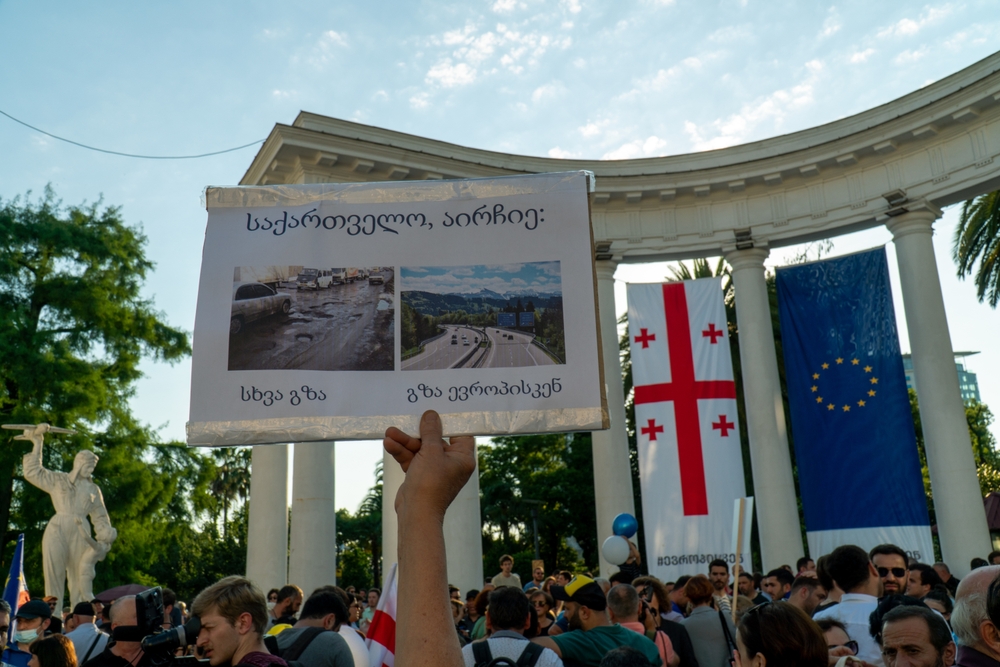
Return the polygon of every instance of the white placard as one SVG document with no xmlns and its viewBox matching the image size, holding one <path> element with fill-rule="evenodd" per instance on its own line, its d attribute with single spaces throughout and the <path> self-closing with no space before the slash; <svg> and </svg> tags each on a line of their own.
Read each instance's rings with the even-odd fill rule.
<svg viewBox="0 0 1000 667">
<path fill-rule="evenodd" d="M 597 330 L 595 282 L 586 171 L 518 177 L 448 181 L 215 188 L 206 190 L 208 218 L 194 334 L 189 444 L 212 446 L 378 438 L 392 425 L 414 432 L 423 410 L 438 410 L 447 434 L 496 434 L 606 429 L 607 423 Z"/>
</svg>

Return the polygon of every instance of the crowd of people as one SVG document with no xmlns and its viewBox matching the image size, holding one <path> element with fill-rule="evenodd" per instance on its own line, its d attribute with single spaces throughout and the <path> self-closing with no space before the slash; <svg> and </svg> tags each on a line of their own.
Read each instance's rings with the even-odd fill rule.
<svg viewBox="0 0 1000 667">
<path fill-rule="evenodd" d="M 508 554 L 499 559 L 500 572 L 477 590 L 463 591 L 446 583 L 443 515 L 476 466 L 470 437 L 443 441 L 439 417 L 431 411 L 422 418 L 420 439 L 390 428 L 384 444 L 407 474 L 394 503 L 399 518 L 398 593 L 388 667 L 584 666 L 601 667 L 810 667 L 856 665 L 863 667 L 1000 667 L 1000 551 L 971 563 L 972 571 L 960 581 L 945 563 L 917 563 L 896 545 L 884 544 L 868 551 L 846 544 L 814 561 L 808 558 L 764 573 L 748 573 L 717 559 L 705 570 L 667 582 L 640 573 L 640 557 L 634 549 L 627 564 L 607 580 L 585 572 L 533 570 L 527 584 L 513 571 L 514 559 Z M 187 608 L 170 590 L 163 590 L 163 629 L 180 628 L 191 633 L 176 651 L 155 655 L 143 649 L 135 596 L 124 596 L 105 606 L 101 601 L 83 602 L 57 615 L 54 599 L 34 599 L 19 606 L 12 619 L 8 604 L 0 602 L 0 632 L 15 627 L 3 656 L 3 667 L 159 667 L 174 660 L 202 660 L 215 667 L 373 667 L 366 641 L 382 592 L 324 585 L 308 594 L 293 584 L 265 593 L 244 577 L 230 575 L 202 591 Z"/>
</svg>

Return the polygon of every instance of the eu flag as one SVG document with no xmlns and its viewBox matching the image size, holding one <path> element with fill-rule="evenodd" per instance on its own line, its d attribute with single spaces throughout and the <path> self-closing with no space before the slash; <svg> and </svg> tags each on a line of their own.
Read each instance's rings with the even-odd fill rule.
<svg viewBox="0 0 1000 667">
<path fill-rule="evenodd" d="M 19 534 L 3 593 L 3 598 L 9 605 L 11 609 L 10 618 L 12 622 L 19 606 L 29 601 L 29 595 L 23 573 L 23 548 L 24 534 Z M 3 644 L 9 643 L 14 624 L 10 623 L 7 636 Z"/>
<path fill-rule="evenodd" d="M 842 544 L 852 543 L 867 549 L 882 543 L 895 543 L 920 561 L 933 558 L 928 514 L 898 338 L 884 247 L 837 258 L 777 269 L 777 287 L 784 360 L 799 483 L 811 554 L 819 556 Z"/>
</svg>

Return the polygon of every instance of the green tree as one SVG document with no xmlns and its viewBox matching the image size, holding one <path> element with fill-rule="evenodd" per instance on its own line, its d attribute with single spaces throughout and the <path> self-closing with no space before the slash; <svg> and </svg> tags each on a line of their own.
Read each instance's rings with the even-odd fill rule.
<svg viewBox="0 0 1000 667">
<path fill-rule="evenodd" d="M 962 207 L 958 226 L 956 227 L 953 244 L 953 257 L 957 265 L 959 279 L 975 273 L 974 280 L 979 301 L 987 301 L 994 309 L 1000 301 L 1000 191 L 994 191 L 965 202 Z"/>
<path fill-rule="evenodd" d="M 336 523 L 338 550 L 338 567 L 340 571 L 337 579 L 345 585 L 353 585 L 358 588 L 378 585 L 381 581 L 381 571 L 382 553 L 381 536 L 383 497 L 383 475 L 382 462 L 378 461 L 375 468 L 375 483 L 361 503 L 356 513 L 352 514 L 345 509 L 338 510 Z"/>
<path fill-rule="evenodd" d="M 48 187 L 41 199 L 0 200 L 0 359 L 0 417 L 5 422 L 39 423 L 44 421 L 76 429 L 81 434 L 46 438 L 45 465 L 66 470 L 73 454 L 82 447 L 93 447 L 102 458 L 97 475 L 113 518 L 117 525 L 167 512 L 179 512 L 184 502 L 171 504 L 171 491 L 199 476 L 199 461 L 151 449 L 156 434 L 133 421 L 128 407 L 144 357 L 174 362 L 190 352 L 187 334 L 166 324 L 151 301 L 141 296 L 143 282 L 152 265 L 145 255 L 146 240 L 140 229 L 125 224 L 118 208 L 96 204 L 65 207 Z M 42 528 L 53 510 L 45 494 L 18 476 L 20 459 L 29 446 L 8 436 L 0 449 L 0 562 L 6 562 L 3 551 L 22 530 L 30 535 L 29 549 L 38 548 Z M 137 468 L 153 465 L 180 465 L 182 461 L 189 478 L 160 480 Z M 127 528 L 119 538 L 128 545 Z"/>
<path fill-rule="evenodd" d="M 507 436 L 494 438 L 493 444 L 480 447 L 479 457 L 484 566 L 486 572 L 495 572 L 500 554 L 515 554 L 515 568 L 522 574 L 530 572 L 530 560 L 533 555 L 533 532 L 532 509 L 536 509 L 541 557 L 550 571 L 556 567 L 573 570 L 585 567 L 596 568 L 598 561 L 596 514 L 593 495 L 593 458 L 590 434 L 543 434 L 527 436 Z M 582 563 L 566 543 L 567 537 L 574 537 L 584 552 Z"/>
<path fill-rule="evenodd" d="M 238 501 L 245 502 L 249 496 L 250 488 L 250 479 L 251 449 L 247 447 L 241 448 L 218 448 L 213 450 L 212 454 L 216 464 L 216 476 L 211 485 L 212 494 L 222 509 L 222 524 L 224 537 L 228 534 L 229 514 L 230 507 Z"/>
</svg>

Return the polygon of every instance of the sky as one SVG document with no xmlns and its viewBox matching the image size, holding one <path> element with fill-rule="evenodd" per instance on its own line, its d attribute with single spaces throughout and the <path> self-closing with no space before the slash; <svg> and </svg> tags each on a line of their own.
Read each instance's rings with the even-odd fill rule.
<svg viewBox="0 0 1000 667">
<path fill-rule="evenodd" d="M 290 124 L 301 110 L 484 149 L 536 156 L 616 159 L 689 153 L 754 141 L 823 124 L 885 103 L 977 62 L 995 49 L 1000 20 L 994 1 L 936 2 L 797 2 L 790 0 L 558 0 L 417 1 L 372 3 L 290 2 L 84 3 L 0 0 L 0 111 L 56 135 L 104 149 L 153 156 L 194 155 L 231 148 L 265 138 L 276 123 Z M 0 198 L 39 192 L 49 183 L 67 205 L 98 201 L 120 208 L 125 221 L 143 227 L 155 267 L 144 290 L 171 325 L 192 331 L 206 214 L 200 196 L 207 185 L 236 185 L 253 159 L 256 147 L 196 160 L 142 160 L 103 154 L 57 141 L 0 116 Z M 958 281 L 950 256 L 957 211 L 953 206 L 936 225 L 935 248 L 955 350 L 981 350 L 967 365 L 979 375 L 983 401 L 1000 409 L 1000 354 L 990 333 L 1000 330 L 1000 314 L 977 302 L 971 282 Z M 172 366 L 147 362 L 133 404 L 135 413 L 167 439 L 183 439 L 188 410 L 190 362 Z M 353 511 L 373 482 L 373 465 L 382 456 L 378 443 L 341 443 L 337 450 L 336 503 Z M 901 347 L 909 351 L 890 234 L 883 228 L 834 239 L 833 255 L 888 243 Z M 625 311 L 624 281 L 658 281 L 668 272 L 665 265 L 629 265 L 617 270 L 616 309 Z M 768 264 L 778 266 L 801 249 L 774 251 Z"/>
<path fill-rule="evenodd" d="M 486 289 L 502 295 L 509 292 L 516 293 L 532 290 L 541 294 L 561 294 L 560 262 L 556 261 L 500 265 L 479 265 L 455 267 L 401 267 L 401 290 L 429 292 L 439 294 L 474 294 Z"/>
</svg>

